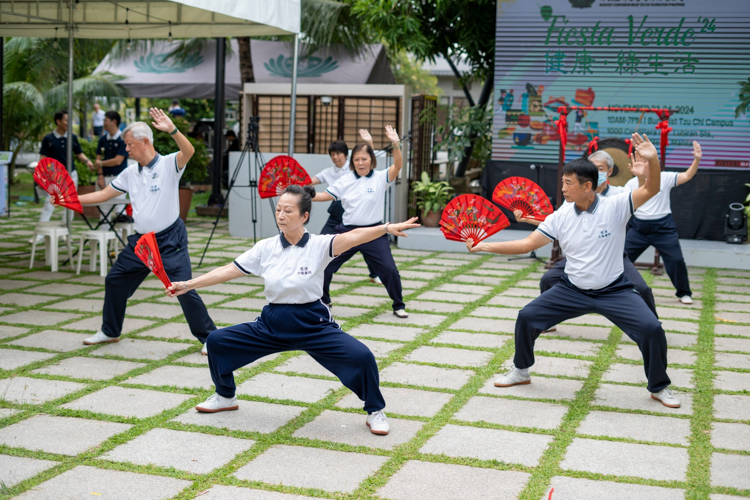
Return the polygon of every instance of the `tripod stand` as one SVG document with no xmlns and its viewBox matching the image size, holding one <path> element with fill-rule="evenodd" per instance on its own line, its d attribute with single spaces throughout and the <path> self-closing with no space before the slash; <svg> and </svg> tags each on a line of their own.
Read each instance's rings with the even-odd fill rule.
<svg viewBox="0 0 750 500">
<path fill-rule="evenodd" d="M 526 259 L 533 259 L 544 264 L 548 263 L 537 255 L 534 249 L 528 256 L 522 256 L 510 258 L 506 259 L 509 261 L 521 260 Z M 542 164 L 538 166 L 532 163 L 529 168 L 536 171 L 536 182 L 539 186 L 540 178 L 540 172 L 543 167 Z"/>
<path fill-rule="evenodd" d="M 258 217 L 257 197 L 258 177 L 258 165 L 266 165 L 262 154 L 259 150 L 258 143 L 259 117 L 252 115 L 249 119 L 247 137 L 237 164 L 228 185 L 227 195 L 224 198 L 224 205 L 227 206 L 230 194 L 235 185 L 240 169 L 247 154 L 252 150 L 254 157 L 254 173 L 253 166 L 248 165 L 248 185 L 239 187 L 250 187 L 251 203 L 251 215 L 253 227 L 253 243 L 257 241 L 257 237 L 256 229 Z M 200 261 L 197 268 L 200 268 L 221 217 L 221 209 L 213 224 L 213 227 Z"/>
</svg>

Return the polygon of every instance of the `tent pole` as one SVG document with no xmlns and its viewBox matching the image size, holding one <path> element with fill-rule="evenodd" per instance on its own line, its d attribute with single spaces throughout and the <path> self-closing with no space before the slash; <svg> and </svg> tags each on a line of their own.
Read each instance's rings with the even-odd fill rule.
<svg viewBox="0 0 750 500">
<path fill-rule="evenodd" d="M 225 38 L 216 38 L 216 58 L 214 132 L 212 182 L 212 193 L 207 205 L 223 205 L 224 199 L 221 190 L 222 171 L 223 159 L 223 139 L 225 84 Z"/>
<path fill-rule="evenodd" d="M 299 34 L 294 34 L 293 51 L 293 65 L 292 74 L 291 97 L 290 128 L 289 126 L 289 140 L 288 155 L 293 157 L 294 149 L 296 114 L 297 80 L 299 52 Z"/>
<path fill-rule="evenodd" d="M 73 56 L 74 34 L 74 17 L 75 1 L 69 0 L 69 11 L 68 44 L 69 53 L 68 56 L 68 68 L 69 72 L 68 79 L 68 123 L 66 153 L 66 164 L 68 172 L 72 173 L 74 167 L 73 162 L 73 119 L 73 85 L 74 73 Z M 64 211 L 63 216 L 65 219 L 68 231 L 70 234 L 71 222 L 67 209 L 63 209 Z"/>
</svg>

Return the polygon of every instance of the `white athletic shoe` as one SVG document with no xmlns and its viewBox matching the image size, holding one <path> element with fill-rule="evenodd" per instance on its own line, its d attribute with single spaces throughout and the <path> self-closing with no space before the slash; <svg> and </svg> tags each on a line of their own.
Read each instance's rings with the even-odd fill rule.
<svg viewBox="0 0 750 500">
<path fill-rule="evenodd" d="M 408 318 L 408 314 L 406 313 L 405 309 L 394 310 L 393 314 L 400 318 Z"/>
<path fill-rule="evenodd" d="M 680 408 L 681 404 L 679 399 L 675 395 L 669 387 L 666 387 L 660 391 L 656 393 L 651 393 L 651 398 L 659 401 L 665 406 L 671 408 Z"/>
<path fill-rule="evenodd" d="M 530 384 L 530 375 L 522 375 L 515 366 L 511 370 L 499 378 L 494 382 L 494 386 L 499 387 L 508 387 L 516 385 L 521 385 Z"/>
<path fill-rule="evenodd" d="M 693 302 L 692 297 L 689 295 L 685 295 L 679 298 L 680 302 L 684 304 L 692 304 Z"/>
<path fill-rule="evenodd" d="M 100 329 L 97 333 L 83 340 L 83 345 L 93 345 L 105 343 L 112 343 L 119 342 L 119 337 L 112 337 L 108 336 L 103 332 Z"/>
<path fill-rule="evenodd" d="M 374 278 L 372 277 L 369 278 L 369 281 L 375 284 L 383 285 L 383 283 L 379 276 L 375 276 Z"/>
<path fill-rule="evenodd" d="M 366 424 L 370 429 L 371 433 L 378 435 L 387 435 L 389 432 L 389 423 L 388 418 L 384 411 L 382 410 L 368 414 Z"/>
<path fill-rule="evenodd" d="M 203 356 L 207 356 L 208 352 L 207 348 L 207 344 L 205 342 L 202 347 L 201 353 Z"/>
<path fill-rule="evenodd" d="M 237 410 L 239 408 L 236 397 L 229 398 L 225 398 L 216 393 L 214 393 L 204 402 L 196 406 L 195 409 L 200 412 L 211 413 L 225 411 Z"/>
</svg>

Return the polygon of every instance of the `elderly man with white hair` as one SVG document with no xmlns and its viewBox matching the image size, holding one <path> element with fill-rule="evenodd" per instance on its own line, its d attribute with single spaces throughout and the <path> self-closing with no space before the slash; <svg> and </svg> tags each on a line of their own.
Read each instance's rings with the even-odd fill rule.
<svg viewBox="0 0 750 500">
<path fill-rule="evenodd" d="M 136 161 L 138 165 L 129 166 L 101 191 L 80 196 L 81 203 L 85 205 L 105 202 L 127 192 L 132 203 L 136 234 L 128 237 L 128 244 L 118 256 L 105 281 L 105 296 L 102 328 L 82 342 L 87 345 L 114 342 L 119 340 L 125 315 L 127 301 L 150 272 L 134 252 L 135 245 L 142 234 L 155 232 L 165 271 L 172 281 L 186 281 L 192 278 L 186 229 L 179 215 L 179 181 L 186 165 L 194 153 L 194 148 L 163 111 L 152 107 L 150 113 L 155 129 L 171 134 L 179 148 L 178 152 L 162 156 L 155 151 L 153 144 L 153 132 L 145 122 L 136 122 L 127 127 L 122 134 L 129 157 Z M 216 329 L 199 294 L 193 290 L 179 297 L 179 301 L 192 334 L 205 346 L 206 337 Z"/>
</svg>

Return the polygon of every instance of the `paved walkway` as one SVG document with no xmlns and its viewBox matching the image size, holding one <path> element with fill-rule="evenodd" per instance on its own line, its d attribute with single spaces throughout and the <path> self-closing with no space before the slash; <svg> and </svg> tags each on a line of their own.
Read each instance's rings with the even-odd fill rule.
<svg viewBox="0 0 750 500">
<path fill-rule="evenodd" d="M 472 499 L 483 498 L 541 500 L 554 487 L 553 499 L 730 499 L 750 496 L 750 272 L 690 269 L 696 302 L 690 307 L 679 304 L 666 276 L 652 279 L 669 344 L 670 375 L 684 406 L 670 411 L 648 397 L 638 349 L 603 317 L 591 315 L 568 322 L 538 341 L 532 385 L 495 389 L 492 382 L 513 357 L 513 322 L 519 309 L 537 295 L 541 266 L 496 256 L 393 250 L 401 272 L 410 317 L 403 321 L 393 317 L 384 288 L 369 284 L 363 260 L 353 260 L 336 275 L 333 312 L 344 329 L 364 341 L 377 356 L 392 430 L 386 437 L 369 434 L 359 400 L 305 354 L 297 352 L 265 358 L 236 372 L 240 411 L 209 415 L 197 413 L 192 407 L 213 392 L 206 359 L 188 331 L 177 302 L 163 296 L 158 280 L 149 278 L 130 300 L 123 339 L 117 344 L 86 347 L 80 341 L 99 327 L 104 286 L 98 274 L 51 273 L 42 263 L 29 271 L 30 236 L 39 210 L 23 209 L 0 221 L 0 498 L 212 499 L 295 500 L 306 498 Z M 214 320 L 223 326 L 252 320 L 264 304 L 261 279 L 247 277 L 200 292 Z M 249 247 L 249 241 L 228 236 L 225 223 L 207 253 L 208 266 L 225 264 Z M 190 220 L 190 252 L 197 262 L 212 226 L 203 220 Z"/>
</svg>

